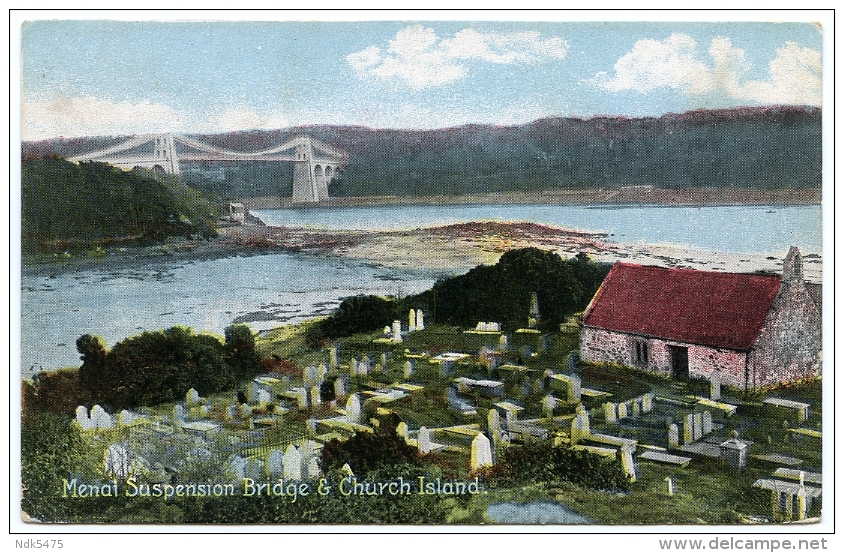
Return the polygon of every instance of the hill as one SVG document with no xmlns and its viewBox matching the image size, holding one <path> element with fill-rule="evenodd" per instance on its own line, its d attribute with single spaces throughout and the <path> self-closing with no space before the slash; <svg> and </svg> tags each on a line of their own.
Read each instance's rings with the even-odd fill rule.
<svg viewBox="0 0 844 553">
<path fill-rule="evenodd" d="M 513 126 L 472 125 L 432 130 L 373 129 L 359 126 L 306 126 L 270 131 L 248 131 L 214 135 L 198 135 L 194 138 L 231 150 L 257 150 L 275 146 L 297 134 L 307 134 L 350 152 L 350 161 L 341 179 L 330 186 L 331 196 L 413 196 L 475 194 L 506 191 L 526 191 L 648 185 L 669 188 L 712 188 L 775 189 L 780 188 L 819 189 L 821 185 L 821 109 L 808 107 L 771 106 L 713 110 L 699 110 L 656 117 L 635 118 L 619 117 L 567 118 L 553 117 Z M 292 169 L 289 164 L 244 163 L 196 164 L 184 177 L 196 187 L 230 198 L 291 195 Z M 43 155 L 53 153 L 69 156 L 118 143 L 123 139 L 98 137 L 22 144 L 24 154 Z"/>
<path fill-rule="evenodd" d="M 161 181 L 145 173 L 134 171 L 126 172 L 101 163 L 73 163 L 57 156 L 26 157 L 22 160 L 21 191 L 22 240 L 24 252 L 86 248 L 118 242 L 156 241 L 169 236 L 201 234 L 206 236 L 214 234 L 215 206 L 196 191 L 175 180 Z"/>
</svg>

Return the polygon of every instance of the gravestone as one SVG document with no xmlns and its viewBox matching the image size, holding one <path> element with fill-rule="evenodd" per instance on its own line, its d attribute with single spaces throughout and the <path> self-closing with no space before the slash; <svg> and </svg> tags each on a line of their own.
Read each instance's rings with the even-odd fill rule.
<svg viewBox="0 0 844 553">
<path fill-rule="evenodd" d="M 274 447 L 271 451 L 268 457 L 267 467 L 270 478 L 274 480 L 283 477 L 283 459 L 284 455 L 280 449 Z"/>
<path fill-rule="evenodd" d="M 579 368 L 579 364 L 580 358 L 579 354 L 574 353 L 570 353 L 567 357 L 567 361 L 568 371 L 572 373 L 576 372 Z"/>
<path fill-rule="evenodd" d="M 491 466 L 493 465 L 492 453 L 490 441 L 484 433 L 480 432 L 474 439 L 471 444 L 470 468 L 474 471 L 484 467 Z"/>
<path fill-rule="evenodd" d="M 307 389 L 317 384 L 319 379 L 319 372 L 316 366 L 309 366 L 304 371 L 303 380 L 303 384 Z"/>
<path fill-rule="evenodd" d="M 721 375 L 719 370 L 714 370 L 710 376 L 710 399 L 714 401 L 720 401 L 721 397 Z"/>
<path fill-rule="evenodd" d="M 358 366 L 360 376 L 361 375 L 366 375 L 370 373 L 371 367 L 371 361 L 368 355 L 365 355 L 361 360 Z"/>
<path fill-rule="evenodd" d="M 502 351 L 508 351 L 508 339 L 506 334 L 504 334 L 500 336 L 499 341 L 499 349 Z"/>
<path fill-rule="evenodd" d="M 111 444 L 108 448 L 105 457 L 105 474 L 109 477 L 121 480 L 127 479 L 130 473 L 131 465 L 131 455 L 128 446 L 128 442 Z"/>
<path fill-rule="evenodd" d="M 254 458 L 247 459 L 247 462 L 244 471 L 244 477 L 253 479 L 255 481 L 260 481 L 265 479 L 265 468 L 262 460 Z"/>
<path fill-rule="evenodd" d="M 387 364 L 388 360 L 387 355 L 386 353 L 382 353 L 381 356 L 381 366 L 382 370 L 386 370 L 387 368 Z"/>
<path fill-rule="evenodd" d="M 487 420 L 488 418 L 488 432 L 492 439 L 494 447 L 498 447 L 501 443 L 502 439 L 501 429 L 500 416 L 497 410 L 493 408 L 488 411 Z"/>
<path fill-rule="evenodd" d="M 612 424 L 617 423 L 616 404 L 607 401 L 604 405 L 604 414 L 605 422 Z"/>
<path fill-rule="evenodd" d="M 637 417 L 640 415 L 641 411 L 639 400 L 638 398 L 631 401 L 631 413 L 633 417 Z"/>
<path fill-rule="evenodd" d="M 298 407 L 301 410 L 307 409 L 308 405 L 308 391 L 304 388 L 295 388 L 294 390 L 298 395 L 297 399 Z"/>
<path fill-rule="evenodd" d="M 694 413 L 694 431 L 695 441 L 699 440 L 703 435 L 702 413 Z"/>
<path fill-rule="evenodd" d="M 677 425 L 672 423 L 668 428 L 668 444 L 669 448 L 677 449 L 680 445 L 679 440 L 679 430 Z"/>
<path fill-rule="evenodd" d="M 359 374 L 359 370 L 358 361 L 356 358 L 352 358 L 350 369 L 350 373 L 352 377 L 356 376 Z"/>
<path fill-rule="evenodd" d="M 318 380 L 317 385 L 321 385 L 324 380 L 325 377 L 328 372 L 328 369 L 324 363 L 321 363 L 318 367 L 317 372 Z"/>
<path fill-rule="evenodd" d="M 321 396 L 320 387 L 315 385 L 310 390 L 310 404 L 312 408 L 319 406 L 321 403 Z"/>
<path fill-rule="evenodd" d="M 306 475 L 309 480 L 317 480 L 322 474 L 320 466 L 319 458 L 315 457 L 311 457 L 307 460 L 306 467 Z"/>
<path fill-rule="evenodd" d="M 362 413 L 360 401 L 357 394 L 353 394 L 349 396 L 346 405 L 346 409 L 349 418 L 351 422 L 356 423 L 361 423 Z"/>
<path fill-rule="evenodd" d="M 425 328 L 424 319 L 424 315 L 423 310 L 419 309 L 416 314 L 416 329 L 417 331 L 424 330 Z"/>
<path fill-rule="evenodd" d="M 293 481 L 302 481 L 302 457 L 300 451 L 291 443 L 286 450 L 283 459 L 283 476 L 284 480 Z"/>
<path fill-rule="evenodd" d="M 234 455 L 229 461 L 227 465 L 226 474 L 230 481 L 240 484 L 243 479 L 245 474 L 246 460 L 238 455 Z"/>
<path fill-rule="evenodd" d="M 266 404 L 272 402 L 272 394 L 264 388 L 258 391 L 256 400 L 260 404 Z"/>
<path fill-rule="evenodd" d="M 713 430 L 713 419 L 712 415 L 710 411 L 707 410 L 702 413 L 702 432 L 704 436 L 710 434 Z"/>
<path fill-rule="evenodd" d="M 396 434 L 400 437 L 406 440 L 408 436 L 408 429 L 407 424 L 403 421 L 398 423 L 396 430 Z"/>
<path fill-rule="evenodd" d="M 720 448 L 721 458 L 729 464 L 733 469 L 744 469 L 747 464 L 747 451 L 748 445 L 744 442 L 740 441 L 737 436 L 737 432 L 734 431 L 732 438 L 720 444 Z"/>
<path fill-rule="evenodd" d="M 670 476 L 669 476 L 665 478 L 666 484 L 666 491 L 667 495 L 672 496 L 674 495 L 674 482 L 672 477 Z"/>
<path fill-rule="evenodd" d="M 556 398 L 552 395 L 549 394 L 544 397 L 542 407 L 543 416 L 547 418 L 552 418 L 557 402 Z"/>
<path fill-rule="evenodd" d="M 403 375 L 405 379 L 407 379 L 411 377 L 414 371 L 413 370 L 413 365 L 410 360 L 406 360 L 404 366 Z"/>
<path fill-rule="evenodd" d="M 93 428 L 92 422 L 88 414 L 87 408 L 83 406 L 78 406 L 76 410 L 76 421 L 81 425 L 84 430 L 87 430 Z"/>
<path fill-rule="evenodd" d="M 618 419 L 621 420 L 627 418 L 628 414 L 627 409 L 627 404 L 624 402 L 618 404 Z"/>
<path fill-rule="evenodd" d="M 251 418 L 252 414 L 252 407 L 245 403 L 240 405 L 240 414 L 241 418 L 246 419 L 247 419 Z"/>
<path fill-rule="evenodd" d="M 653 409 L 655 395 L 652 391 L 642 396 L 642 413 L 650 413 Z"/>
<path fill-rule="evenodd" d="M 91 422 L 94 428 L 101 429 L 108 429 L 113 428 L 114 424 L 112 417 L 99 405 L 94 405 L 91 411 Z"/>
<path fill-rule="evenodd" d="M 403 341 L 402 340 L 401 331 L 401 324 L 399 320 L 394 320 L 392 327 L 392 340 L 399 342 Z"/>
<path fill-rule="evenodd" d="M 424 455 L 431 451 L 431 441 L 430 432 L 427 427 L 423 426 L 419 430 L 418 436 L 417 440 L 419 453 Z"/>
<path fill-rule="evenodd" d="M 236 404 L 232 404 L 227 406 L 226 411 L 226 418 L 229 420 L 233 420 L 237 418 L 237 406 Z"/>
<path fill-rule="evenodd" d="M 619 453 L 623 470 L 630 479 L 631 483 L 636 481 L 636 468 L 633 456 L 633 451 L 635 450 L 635 446 L 625 446 L 620 449 Z"/>
<path fill-rule="evenodd" d="M 581 395 L 582 385 L 581 378 L 574 374 L 569 376 L 570 385 L 569 386 L 569 392 L 568 401 L 573 402 L 581 400 Z"/>
<path fill-rule="evenodd" d="M 190 388 L 186 394 L 186 403 L 189 407 L 197 404 L 201 402 L 202 398 L 200 397 L 198 392 L 194 388 Z"/>
<path fill-rule="evenodd" d="M 329 368 L 333 371 L 337 369 L 338 363 L 338 355 L 336 346 L 331 346 L 329 349 Z"/>
<path fill-rule="evenodd" d="M 117 417 L 117 422 L 118 426 L 124 426 L 132 424 L 136 418 L 136 416 L 130 412 L 124 409 L 125 410 L 121 410 Z"/>
<path fill-rule="evenodd" d="M 694 431 L 694 415 L 690 413 L 684 416 L 683 423 L 683 443 L 686 445 L 695 442 Z"/>
<path fill-rule="evenodd" d="M 320 456 L 322 447 L 319 443 L 313 440 L 306 439 L 301 442 L 299 449 L 302 456 L 303 462 L 307 462 L 312 458 Z"/>
<path fill-rule="evenodd" d="M 346 390 L 345 379 L 341 376 L 336 378 L 334 382 L 334 390 L 335 396 L 338 400 L 344 398 L 346 395 Z"/>
<path fill-rule="evenodd" d="M 576 410 L 576 415 L 571 424 L 571 430 L 570 439 L 573 446 L 585 439 L 591 434 L 590 430 L 589 417 L 583 405 L 579 404 Z"/>
<path fill-rule="evenodd" d="M 415 311 L 412 307 L 409 311 L 408 320 L 409 323 L 408 328 L 408 332 L 412 332 L 416 330 L 416 313 Z"/>
</svg>

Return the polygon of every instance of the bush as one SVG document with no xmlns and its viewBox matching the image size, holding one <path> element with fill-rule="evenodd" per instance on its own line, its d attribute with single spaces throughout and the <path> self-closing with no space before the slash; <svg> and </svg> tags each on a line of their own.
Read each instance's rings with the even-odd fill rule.
<svg viewBox="0 0 844 553">
<path fill-rule="evenodd" d="M 346 441 L 332 440 L 326 444 L 322 451 L 322 467 L 326 472 L 348 464 L 356 475 L 364 475 L 374 470 L 396 464 L 420 464 L 417 449 L 407 444 L 404 439 L 397 435 L 394 426 L 381 423 L 374 433 L 361 432 L 356 434 Z"/>
<path fill-rule="evenodd" d="M 555 447 L 547 442 L 532 442 L 519 446 L 512 446 L 505 450 L 494 470 L 489 475 L 491 484 L 507 487 L 520 486 L 531 484 L 545 484 L 552 486 L 554 482 L 566 481 L 579 486 L 599 489 L 629 491 L 630 481 L 624 472 L 619 461 L 608 459 L 599 455 L 567 447 Z"/>
</svg>

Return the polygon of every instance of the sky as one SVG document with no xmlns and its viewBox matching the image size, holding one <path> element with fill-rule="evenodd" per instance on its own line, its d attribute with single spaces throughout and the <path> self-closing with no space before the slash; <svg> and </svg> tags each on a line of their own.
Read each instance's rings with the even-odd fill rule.
<svg viewBox="0 0 844 553">
<path fill-rule="evenodd" d="M 209 133 L 315 124 L 360 125 L 376 128 L 439 128 L 471 123 L 507 125 L 527 122 L 546 116 L 590 117 L 595 115 L 654 116 L 697 109 L 780 104 L 821 106 L 822 32 L 810 22 L 598 22 L 510 21 L 227 21 L 205 22 L 85 20 L 31 20 L 22 25 L 21 139 L 26 140 L 99 135 L 111 136 L 155 132 Z"/>
</svg>

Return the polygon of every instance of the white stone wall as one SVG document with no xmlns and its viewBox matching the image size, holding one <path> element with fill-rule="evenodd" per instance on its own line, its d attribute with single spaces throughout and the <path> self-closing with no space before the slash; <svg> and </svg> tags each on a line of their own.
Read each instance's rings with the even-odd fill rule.
<svg viewBox="0 0 844 553">
<path fill-rule="evenodd" d="M 581 332 L 580 356 L 582 360 L 594 362 L 611 362 L 632 366 L 638 369 L 666 376 L 671 376 L 671 353 L 668 346 L 688 347 L 689 369 L 690 378 L 708 379 L 714 370 L 720 370 L 723 384 L 735 387 L 744 388 L 746 354 L 742 352 L 652 338 L 648 339 L 639 336 L 588 327 L 584 327 Z M 647 342 L 648 362 L 641 365 L 634 363 L 635 343 L 638 339 Z"/>
<path fill-rule="evenodd" d="M 822 348 L 821 313 L 813 301 L 802 281 L 794 281 L 783 285 L 771 311 L 768 316 L 750 358 L 750 379 L 749 386 L 757 388 L 818 375 L 820 371 L 820 352 Z"/>
</svg>

